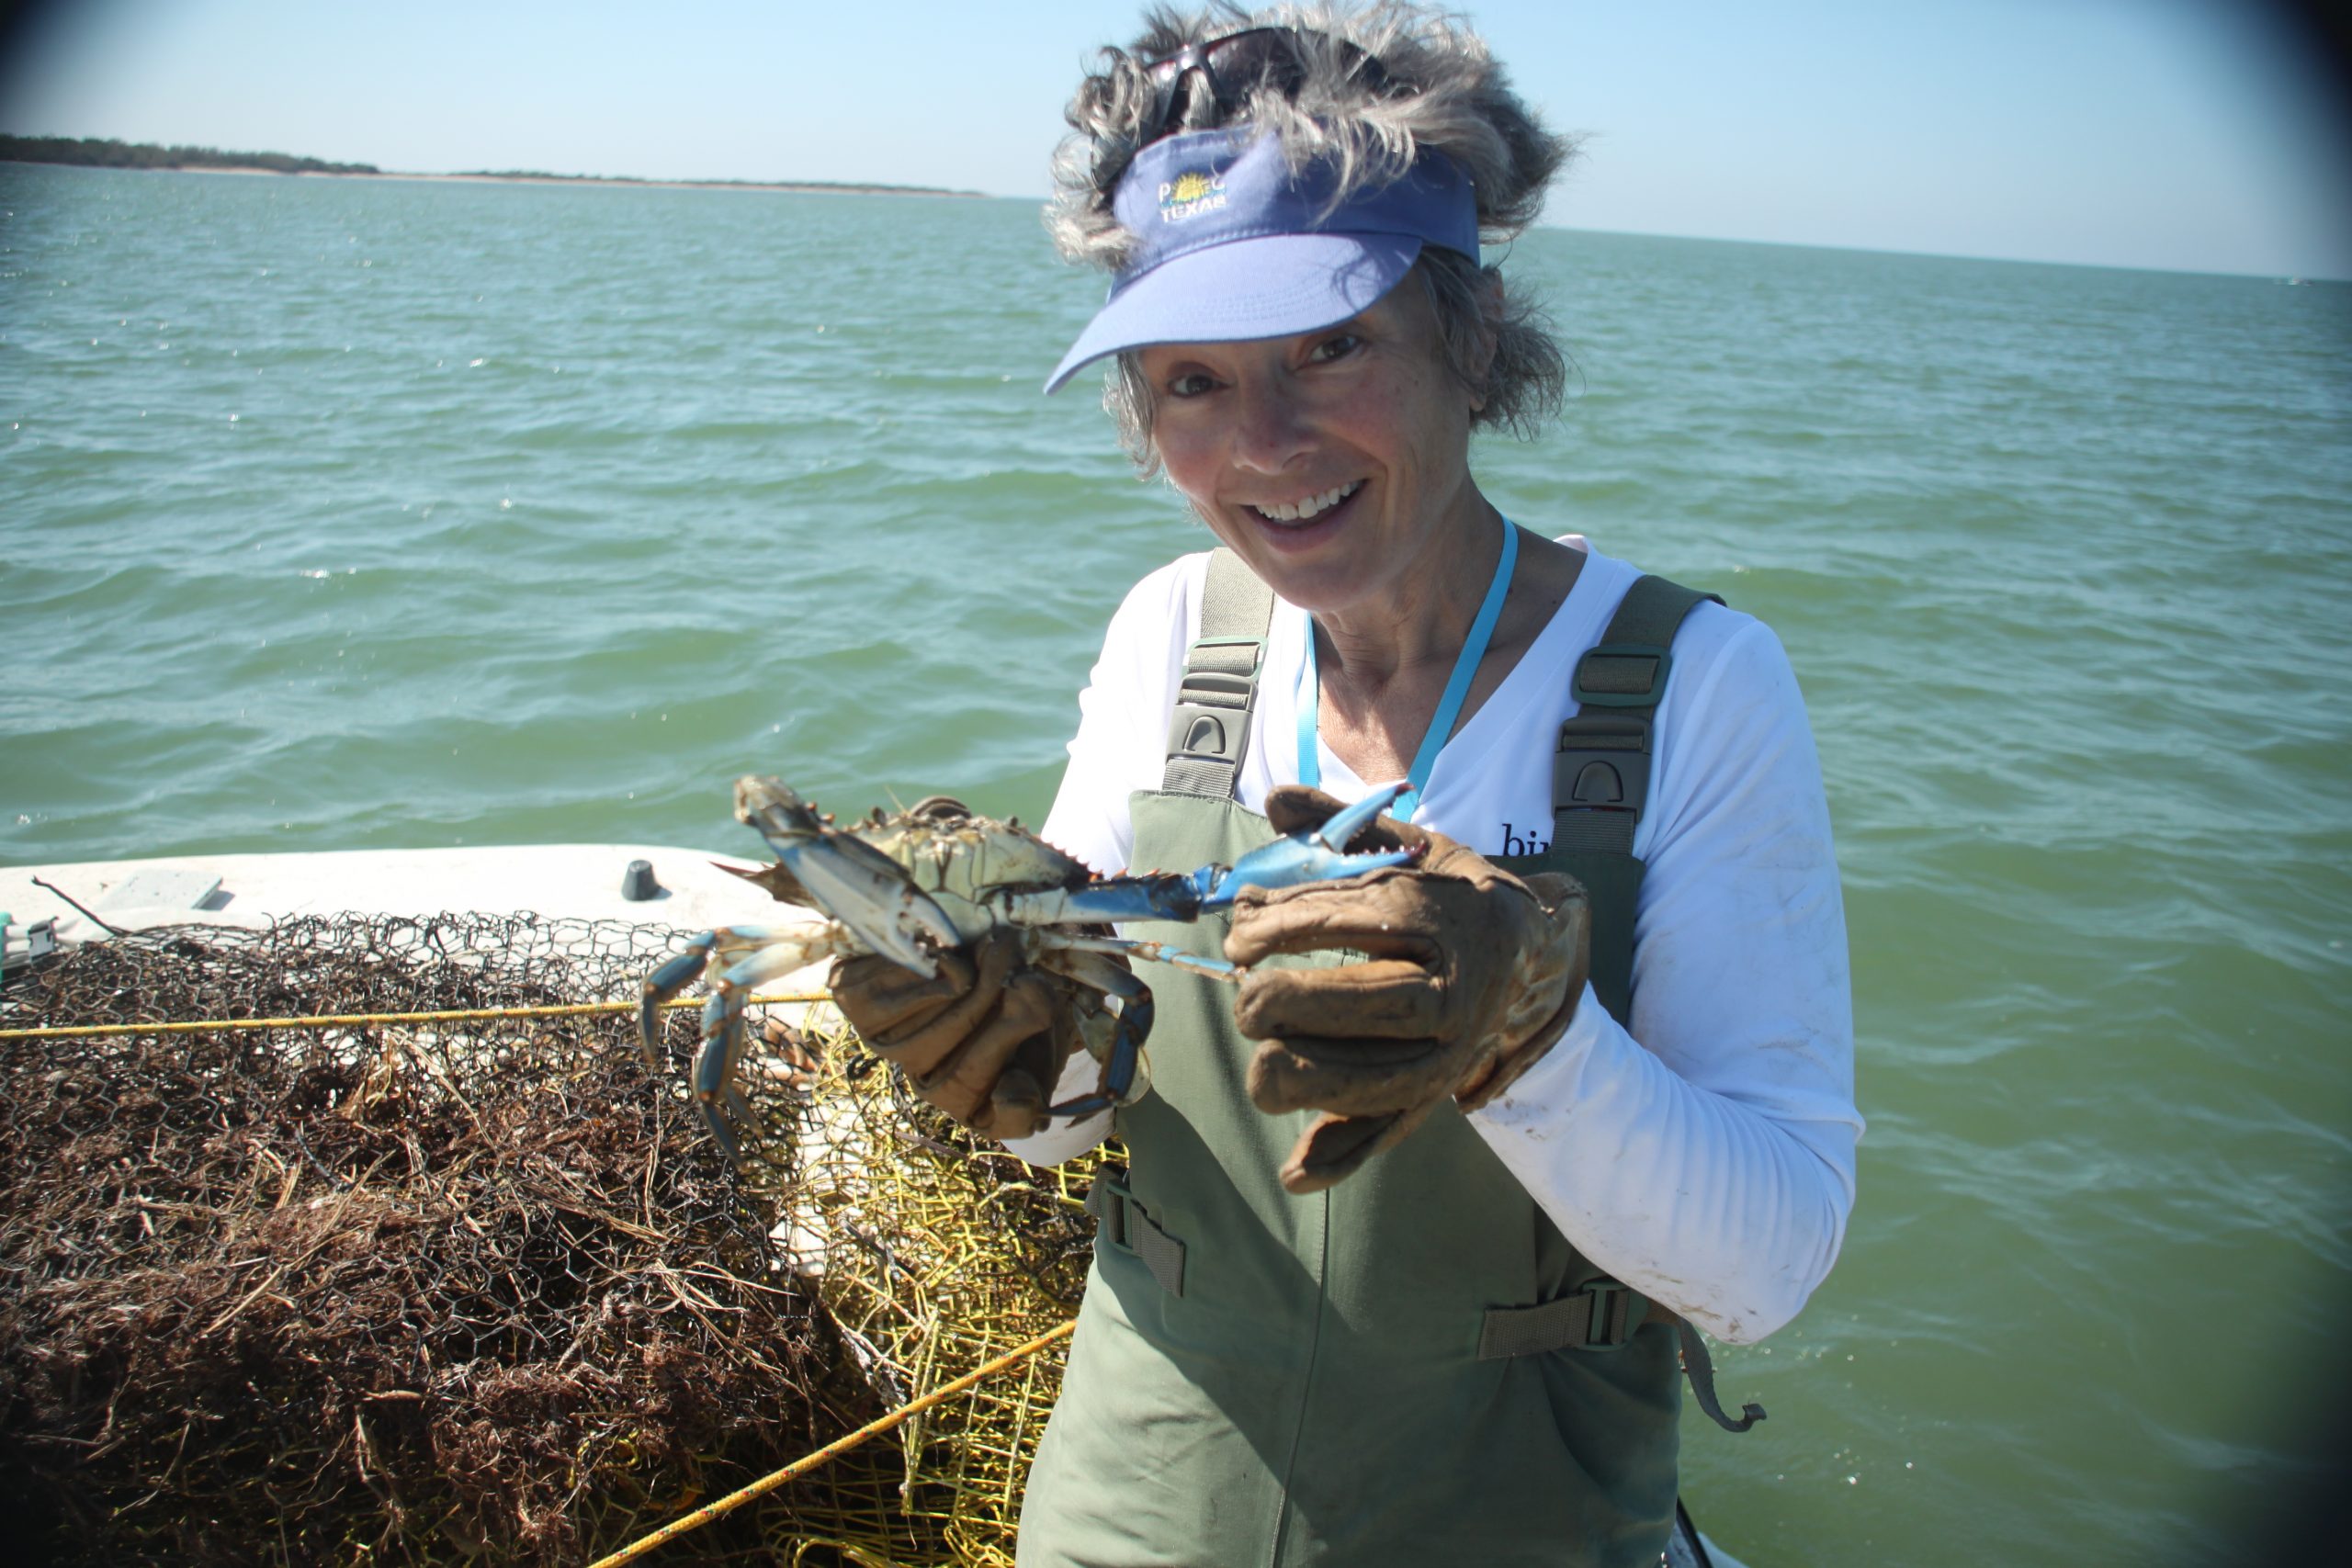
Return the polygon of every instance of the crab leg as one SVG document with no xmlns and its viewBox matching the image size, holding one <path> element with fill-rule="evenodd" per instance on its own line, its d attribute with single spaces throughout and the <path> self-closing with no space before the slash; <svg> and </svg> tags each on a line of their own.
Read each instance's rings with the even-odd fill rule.
<svg viewBox="0 0 2352 1568">
<path fill-rule="evenodd" d="M 1094 938 L 1071 938 L 1055 932 L 1049 936 L 1052 967 L 1075 981 L 1121 999 L 1109 1057 L 1103 1063 L 1094 1093 L 1047 1106 L 1050 1115 L 1083 1118 L 1131 1102 L 1139 1091 L 1136 1081 L 1144 1046 L 1151 1029 L 1156 1012 L 1150 988 L 1124 965 L 1109 963 L 1095 954 L 1122 950 L 1115 944 L 1106 947 Z"/>
<path fill-rule="evenodd" d="M 748 1127 L 753 1121 L 736 1080 L 749 1036 L 744 1007 L 760 984 L 825 957 L 858 952 L 854 934 L 836 923 L 812 927 L 728 927 L 703 933 L 646 979 L 639 1009 L 640 1042 L 650 1064 L 659 1065 L 660 1006 L 684 989 L 714 962 L 728 965 L 714 983 L 701 1015 L 701 1039 L 693 1067 L 694 1089 L 717 1142 L 730 1161 L 739 1157 L 739 1145 L 727 1119 L 731 1115 Z"/>
<path fill-rule="evenodd" d="M 702 1014 L 703 1043 L 694 1062 L 693 1077 L 695 1091 L 716 1140 L 730 1161 L 740 1156 L 729 1124 L 729 1116 L 745 1126 L 756 1125 L 736 1079 L 750 1036 L 744 1007 L 758 985 L 828 955 L 827 949 L 845 950 L 845 942 L 820 940 L 808 945 L 788 942 L 759 951 L 731 968 L 714 985 Z"/>
<path fill-rule="evenodd" d="M 1067 950 L 1109 953 L 1162 963 L 1183 971 L 1238 985 L 1244 975 L 1241 968 L 1222 958 L 1191 953 L 1164 942 L 1072 933 L 1056 936 L 1057 943 Z"/>
<path fill-rule="evenodd" d="M 660 1066 L 661 1008 L 682 992 L 715 960 L 730 964 L 741 956 L 785 934 L 786 928 L 741 926 L 718 928 L 693 938 L 680 953 L 655 969 L 643 982 L 639 1013 L 639 1043 L 648 1066 Z"/>
<path fill-rule="evenodd" d="M 1001 905 L 1007 919 L 1019 925 L 1055 925 L 1146 920 L 1190 921 L 1229 907 L 1244 887 L 1281 888 L 1329 880 L 1344 880 L 1412 860 L 1412 851 L 1348 853 L 1345 844 L 1409 787 L 1402 783 L 1374 790 L 1317 828 L 1281 838 L 1241 857 L 1229 867 L 1212 863 L 1192 873 L 1105 879 L 1073 889 L 1054 889 L 1008 896 Z M 1139 954 L 1176 963 L 1171 951 Z"/>
</svg>

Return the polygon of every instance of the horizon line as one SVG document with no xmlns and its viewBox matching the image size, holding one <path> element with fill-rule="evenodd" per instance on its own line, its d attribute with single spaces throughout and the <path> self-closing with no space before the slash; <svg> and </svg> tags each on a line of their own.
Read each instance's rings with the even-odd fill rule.
<svg viewBox="0 0 2352 1568">
<path fill-rule="evenodd" d="M 229 164 L 154 167 L 12 158 L 0 152 L 0 162 L 137 173 L 235 173 L 307 177 L 525 184 L 592 186 L 633 186 L 659 188 L 740 190 L 777 194 L 857 194 L 933 196 L 955 198 L 1037 202 L 1042 197 L 898 182 L 627 175 L 515 170 L 392 170 L 377 167 L 292 171 Z M 1563 232 L 1894 256 L 2157 274 L 2165 276 L 2267 279 L 2298 286 L 2352 283 L 2352 276 L 2227 270 L 2149 264 L 1906 249 L 1902 247 L 1682 232 L 1603 229 L 1570 223 L 1537 221 L 1530 227 Z M 0 141 L 99 143 L 131 150 L 202 152 L 222 159 L 272 157 L 321 164 L 328 162 L 302 155 L 244 150 L 229 151 L 190 143 L 128 142 L 116 138 L 52 136 L 6 131 Z"/>
</svg>

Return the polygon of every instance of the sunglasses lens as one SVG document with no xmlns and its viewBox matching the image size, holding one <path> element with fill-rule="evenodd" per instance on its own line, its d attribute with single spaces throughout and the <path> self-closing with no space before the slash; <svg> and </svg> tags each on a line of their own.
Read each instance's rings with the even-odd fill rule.
<svg viewBox="0 0 2352 1568">
<path fill-rule="evenodd" d="M 1298 52 L 1298 35 L 1291 28 L 1259 27 L 1188 47 L 1145 67 L 1159 86 L 1151 122 L 1145 129 L 1144 141 L 1154 140 L 1182 118 L 1195 73 L 1205 77 L 1220 108 L 1231 110 L 1249 88 L 1262 79 L 1271 79 L 1285 92 L 1295 91 L 1306 74 Z"/>
<path fill-rule="evenodd" d="M 1265 27 L 1250 28 L 1190 46 L 1144 67 L 1157 85 L 1155 106 L 1140 139 L 1146 143 L 1165 134 L 1183 115 L 1195 75 L 1204 76 L 1219 107 L 1230 112 L 1252 86 L 1267 81 L 1287 95 L 1295 93 L 1306 79 L 1305 34 L 1292 28 Z M 1342 39 L 1331 42 L 1344 68 L 1377 89 L 1385 90 L 1389 82 L 1377 59 Z"/>
<path fill-rule="evenodd" d="M 1256 29 L 1220 40 L 1224 47 L 1212 46 L 1204 52 L 1210 73 L 1222 92 L 1236 95 L 1262 79 L 1272 79 L 1286 89 L 1295 89 L 1306 73 L 1295 36 L 1287 29 Z"/>
</svg>

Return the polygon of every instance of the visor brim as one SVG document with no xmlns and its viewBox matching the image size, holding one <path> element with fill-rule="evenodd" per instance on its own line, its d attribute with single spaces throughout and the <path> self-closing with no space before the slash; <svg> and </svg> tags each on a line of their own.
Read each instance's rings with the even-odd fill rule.
<svg viewBox="0 0 2352 1568">
<path fill-rule="evenodd" d="M 1046 381 L 1044 390 L 1051 395 L 1090 363 L 1126 350 L 1168 344 L 1238 342 L 1292 335 L 1338 324 L 1373 306 L 1409 272 L 1424 243 L 1419 237 L 1387 233 L 1358 234 L 1323 232 L 1270 234 L 1235 240 L 1172 258 L 1118 290 L 1094 317 Z"/>
</svg>

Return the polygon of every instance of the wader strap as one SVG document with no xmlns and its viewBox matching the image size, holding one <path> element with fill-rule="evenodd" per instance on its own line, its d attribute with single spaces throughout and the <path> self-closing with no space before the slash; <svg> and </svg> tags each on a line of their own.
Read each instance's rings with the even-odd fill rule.
<svg viewBox="0 0 2352 1568">
<path fill-rule="evenodd" d="M 1213 550 L 1205 573 L 1199 637 L 1190 649 L 1169 732 L 1162 792 L 1231 799 L 1247 748 L 1257 682 L 1273 608 L 1273 593 L 1227 548 Z"/>
<path fill-rule="evenodd" d="M 1640 866 L 1632 854 L 1635 830 L 1650 793 L 1654 717 L 1672 667 L 1671 647 L 1681 623 L 1702 601 L 1724 602 L 1656 576 L 1644 576 L 1628 590 L 1599 643 L 1577 661 L 1572 692 L 1580 712 L 1561 726 L 1554 766 L 1555 851 L 1602 859 L 1585 867 L 1589 886 L 1621 889 L 1620 901 L 1631 905 L 1638 889 Z M 1633 1327 L 1621 1325 L 1635 1303 L 1647 1305 L 1647 1315 L 1634 1322 L 1671 1322 L 1693 1395 L 1706 1416 L 1729 1431 L 1744 1432 L 1765 1415 L 1760 1405 L 1747 1403 L 1737 1421 L 1724 1415 L 1714 1386 L 1711 1356 L 1697 1330 L 1685 1320 L 1611 1280 L 1589 1281 L 1578 1294 L 1532 1308 L 1487 1313 L 1480 1356 L 1524 1354 L 1563 1348 L 1605 1348 L 1625 1342 Z M 1611 912 L 1629 928 L 1635 911 L 1629 907 Z M 1493 1343 L 1512 1347 L 1490 1352 Z"/>
<path fill-rule="evenodd" d="M 1752 1402 L 1744 1404 L 1740 1419 L 1735 1420 L 1724 1416 L 1715 1391 L 1712 1360 L 1700 1334 L 1688 1321 L 1676 1317 L 1675 1322 L 1683 1367 L 1693 1393 L 1704 1413 L 1719 1426 L 1732 1433 L 1742 1433 L 1767 1416 L 1762 1405 Z"/>
<path fill-rule="evenodd" d="M 1667 1323 L 1675 1328 L 1682 1367 L 1702 1413 L 1726 1430 L 1741 1434 L 1766 1416 L 1762 1405 L 1746 1403 L 1737 1420 L 1724 1415 L 1716 1392 L 1711 1356 L 1696 1328 L 1678 1314 L 1613 1280 L 1601 1278 L 1589 1280 L 1578 1292 L 1532 1307 L 1490 1310 L 1486 1314 L 1478 1348 L 1479 1359 L 1495 1359 L 1568 1349 L 1603 1350 L 1616 1348 L 1630 1341 L 1635 1329 L 1649 1323 Z"/>
<path fill-rule="evenodd" d="M 1183 1295 L 1185 1244 L 1167 1235 L 1121 1181 L 1107 1173 L 1098 1173 L 1087 1200 L 1087 1210 L 1096 1217 L 1099 1235 L 1111 1246 L 1138 1257 L 1164 1292 L 1176 1296 Z"/>
<path fill-rule="evenodd" d="M 1599 644 L 1583 655 L 1575 670 L 1573 693 L 1581 711 L 1561 726 L 1554 766 L 1555 847 L 1562 851 L 1631 855 L 1634 833 L 1649 792 L 1653 718 L 1672 665 L 1671 644 L 1683 619 L 1702 600 L 1722 601 L 1654 576 L 1644 576 L 1626 592 Z"/>
<path fill-rule="evenodd" d="M 1598 1278 L 1575 1293 L 1531 1307 L 1495 1309 L 1486 1312 L 1478 1348 L 1479 1359 L 1494 1359 L 1566 1349 L 1613 1349 L 1628 1342 L 1650 1306 L 1645 1298 L 1614 1280 Z"/>
</svg>

